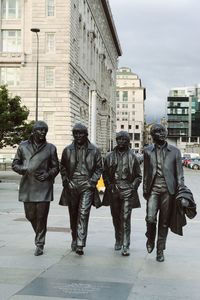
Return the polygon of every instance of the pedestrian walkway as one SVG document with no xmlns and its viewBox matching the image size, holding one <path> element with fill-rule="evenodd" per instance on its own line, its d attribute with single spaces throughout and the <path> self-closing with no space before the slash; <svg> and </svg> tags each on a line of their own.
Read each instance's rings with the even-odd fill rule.
<svg viewBox="0 0 200 300">
<path fill-rule="evenodd" d="M 101 300 L 195 300 L 199 299 L 200 291 L 200 262 L 199 255 L 200 241 L 199 237 L 200 229 L 200 220 L 199 215 L 184 228 L 184 238 L 170 233 L 165 254 L 166 262 L 160 263 L 155 260 L 155 251 L 148 255 L 145 248 L 146 239 L 144 235 L 145 231 L 145 202 L 142 197 L 142 192 L 140 187 L 140 193 L 142 208 L 133 211 L 132 220 L 131 249 L 129 257 L 122 257 L 119 251 L 114 251 L 114 235 L 109 208 L 103 207 L 99 209 L 92 208 L 87 245 L 84 256 L 78 256 L 70 250 L 71 237 L 69 230 L 69 221 L 67 208 L 58 206 L 59 197 L 61 190 L 60 177 L 57 178 L 55 186 L 55 200 L 51 205 L 48 223 L 48 229 L 44 256 L 34 257 L 34 246 L 33 242 L 34 236 L 31 226 L 25 219 L 22 204 L 17 201 L 19 177 L 10 179 L 13 175 L 11 171 L 12 176 L 0 182 L 0 300 L 60 300 L 64 299 Z"/>
</svg>

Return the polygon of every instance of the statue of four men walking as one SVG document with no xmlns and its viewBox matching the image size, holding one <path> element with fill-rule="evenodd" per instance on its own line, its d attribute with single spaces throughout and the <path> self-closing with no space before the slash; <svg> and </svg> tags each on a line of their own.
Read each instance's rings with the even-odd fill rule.
<svg viewBox="0 0 200 300">
<path fill-rule="evenodd" d="M 88 131 L 86 126 L 80 123 L 75 124 L 72 131 L 74 141 L 63 150 L 60 166 L 55 146 L 46 141 L 48 126 L 44 121 L 37 121 L 34 126 L 29 140 L 22 142 L 19 146 L 12 165 L 13 170 L 22 176 L 19 189 L 19 201 L 24 202 L 25 215 L 35 231 L 35 256 L 42 255 L 44 247 L 47 228 L 47 221 L 50 203 L 53 199 L 53 188 L 54 180 L 60 170 L 63 188 L 59 204 L 63 206 L 68 206 L 72 239 L 71 250 L 83 256 L 86 244 L 89 217 L 92 204 L 97 208 L 103 205 L 110 205 L 111 212 L 115 234 L 115 243 L 114 247 L 116 251 L 121 250 L 122 256 L 129 256 L 131 225 L 131 217 L 132 209 L 141 206 L 137 190 L 142 180 L 140 165 L 136 156 L 130 148 L 130 138 L 128 132 L 120 131 L 116 136 L 116 147 L 106 156 L 103 167 L 99 149 L 88 140 Z M 154 124 L 151 129 L 151 133 L 154 143 L 144 149 L 143 193 L 146 200 L 146 219 L 147 229 L 146 234 L 147 240 L 146 247 L 149 254 L 153 251 L 155 244 L 157 217 L 159 211 L 157 246 L 157 254 L 156 259 L 160 262 L 164 261 L 163 251 L 166 245 L 166 240 L 169 226 L 175 233 L 182 234 L 181 228 L 186 224 L 185 218 L 178 219 L 179 228 L 174 228 L 177 223 L 177 204 L 182 211 L 182 216 L 194 217 L 196 213 L 196 207 L 190 190 L 185 188 L 180 150 L 166 142 L 167 133 L 165 128 L 159 124 Z M 101 203 L 96 186 L 102 173 L 106 189 Z"/>
</svg>

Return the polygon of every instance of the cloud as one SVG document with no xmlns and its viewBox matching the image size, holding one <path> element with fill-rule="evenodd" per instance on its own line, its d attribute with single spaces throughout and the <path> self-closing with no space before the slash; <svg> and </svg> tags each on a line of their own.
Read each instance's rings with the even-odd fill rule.
<svg viewBox="0 0 200 300">
<path fill-rule="evenodd" d="M 175 86 L 187 86 L 194 85 L 200 82 L 200 45 L 199 41 L 200 29 L 200 17 L 199 19 L 200 4 L 200 0 L 133 0 L 109 0 L 117 30 L 122 48 L 123 54 L 119 61 L 119 66 L 126 66 L 131 67 L 133 72 L 137 73 L 141 79 L 143 84 L 147 91 L 146 110 L 145 114 L 153 118 L 166 114 L 166 103 L 169 90 Z"/>
</svg>

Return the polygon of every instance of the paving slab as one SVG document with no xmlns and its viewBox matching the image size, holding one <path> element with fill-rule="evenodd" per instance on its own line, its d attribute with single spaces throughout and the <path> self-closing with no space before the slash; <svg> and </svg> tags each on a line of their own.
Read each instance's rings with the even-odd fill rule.
<svg viewBox="0 0 200 300">
<path fill-rule="evenodd" d="M 96 300 L 106 300 L 110 299 L 121 300 L 127 300 L 130 290 L 132 286 L 131 284 L 115 282 L 107 282 L 81 280 L 67 280 L 64 278 L 61 279 L 59 275 L 59 278 L 50 279 L 42 278 L 37 278 L 17 294 L 20 295 L 34 295 L 50 297 L 55 296 L 66 299 L 71 298 L 81 299 Z"/>
<path fill-rule="evenodd" d="M 142 205 L 141 209 L 134 210 L 132 216 L 131 248 L 129 257 L 122 257 L 119 251 L 114 251 L 114 235 L 112 221 L 109 208 L 104 207 L 99 209 L 92 208 L 88 232 L 87 246 L 85 250 L 85 255 L 81 257 L 72 252 L 70 248 L 71 240 L 68 211 L 66 207 L 62 207 L 58 205 L 60 194 L 62 188 L 60 178 L 56 179 L 55 189 L 55 201 L 51 203 L 44 256 L 34 257 L 34 235 L 31 226 L 24 218 L 23 204 L 17 201 L 19 178 L 10 173 L 3 175 L 4 180 L 0 184 L 0 300 L 73 300 L 169 300 L 198 300 L 200 293 L 200 261 L 199 257 L 200 241 L 199 237 L 200 229 L 200 217 L 199 213 L 194 220 L 188 220 L 188 224 L 184 229 L 184 236 L 182 237 L 169 233 L 165 255 L 165 262 L 159 264 L 155 259 L 156 253 L 147 254 L 145 247 L 146 240 L 145 235 L 145 200 L 143 200 L 141 186 L 139 190 Z M 200 192 L 200 172 L 186 169 L 185 177 L 189 188 L 193 191 L 198 208 L 200 204 L 199 196 Z"/>
<path fill-rule="evenodd" d="M 62 298 L 58 297 L 56 297 L 50 296 L 52 297 L 46 296 L 48 297 L 44 296 L 36 296 L 30 295 L 32 296 L 28 295 L 16 295 L 12 297 L 12 300 L 49 300 L 47 299 L 54 300 L 63 300 L 63 296 Z M 73 298 L 64 298 L 67 300 L 79 300 L 81 299 Z M 88 299 L 83 299 L 82 297 L 82 300 L 86 300 Z"/>
</svg>

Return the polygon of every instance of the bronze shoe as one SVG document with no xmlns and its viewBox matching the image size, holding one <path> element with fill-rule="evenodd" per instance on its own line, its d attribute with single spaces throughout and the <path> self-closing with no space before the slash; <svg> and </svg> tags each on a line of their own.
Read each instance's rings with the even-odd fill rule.
<svg viewBox="0 0 200 300">
<path fill-rule="evenodd" d="M 154 250 L 155 244 L 154 242 L 149 242 L 151 241 L 147 240 L 146 245 L 147 252 L 150 253 Z"/>
<path fill-rule="evenodd" d="M 76 253 L 79 255 L 84 255 L 83 247 L 81 246 L 77 246 L 76 249 Z"/>
<path fill-rule="evenodd" d="M 116 242 L 114 247 L 115 251 L 121 250 L 122 246 L 119 242 Z"/>
<path fill-rule="evenodd" d="M 34 254 L 36 256 L 44 255 L 43 254 L 43 248 L 39 247 L 36 247 Z"/>
<path fill-rule="evenodd" d="M 163 262 L 164 260 L 164 255 L 163 250 L 157 250 L 157 254 L 156 259 L 158 262 Z"/>
<path fill-rule="evenodd" d="M 126 246 L 123 246 L 121 254 L 123 255 L 121 256 L 129 256 L 130 255 L 129 250 Z"/>
<path fill-rule="evenodd" d="M 76 244 L 76 240 L 73 240 L 71 244 L 71 249 L 74 253 L 75 252 L 77 247 Z"/>
</svg>

